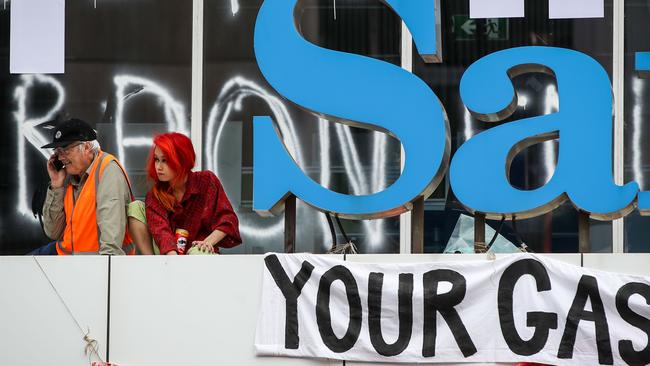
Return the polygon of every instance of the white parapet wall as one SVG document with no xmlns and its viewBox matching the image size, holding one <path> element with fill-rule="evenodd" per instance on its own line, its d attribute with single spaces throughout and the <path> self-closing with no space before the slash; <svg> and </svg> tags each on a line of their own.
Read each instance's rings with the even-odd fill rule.
<svg viewBox="0 0 650 366">
<path fill-rule="evenodd" d="M 89 357 L 84 353 L 86 342 L 82 339 L 87 332 L 89 338 L 97 341 L 100 357 L 105 358 L 106 342 L 108 274 L 108 258 L 96 256 L 76 257 L 0 257 L 0 365 L 12 366 L 25 365 L 89 365 Z"/>
<path fill-rule="evenodd" d="M 263 256 L 255 255 L 168 257 L 121 257 L 112 259 L 111 326 L 111 343 L 110 358 L 121 366 L 138 365 L 256 365 L 277 366 L 306 365 L 329 365 L 328 361 L 321 361 L 275 358 L 256 358 L 254 351 L 254 342 L 258 310 L 260 306 L 263 263 Z M 341 362 L 330 362 L 341 366 Z"/>
<path fill-rule="evenodd" d="M 260 308 L 263 267 L 263 255 L 223 255 L 219 256 L 170 257 L 161 256 L 112 257 L 110 267 L 110 321 L 108 315 L 108 294 L 109 262 L 107 257 L 0 257 L 0 365 L 89 365 L 89 357 L 84 354 L 84 333 L 90 330 L 89 337 L 96 340 L 100 355 L 104 360 L 108 351 L 110 361 L 122 366 L 231 365 L 289 366 L 296 365 L 343 365 L 342 361 L 296 359 L 254 356 L 254 339 L 258 312 Z M 548 256 L 575 265 L 624 273 L 650 276 L 650 254 L 615 255 L 611 254 L 560 254 Z M 484 255 L 356 255 L 347 257 L 347 261 L 385 263 L 458 261 L 486 259 Z M 74 319 L 84 328 L 83 334 Z"/>
</svg>

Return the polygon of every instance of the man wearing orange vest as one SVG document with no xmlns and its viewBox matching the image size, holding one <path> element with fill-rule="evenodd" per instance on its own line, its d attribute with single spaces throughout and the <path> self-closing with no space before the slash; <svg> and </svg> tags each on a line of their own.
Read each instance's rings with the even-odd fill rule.
<svg viewBox="0 0 650 366">
<path fill-rule="evenodd" d="M 99 254 L 114 255 L 135 254 L 134 246 L 128 233 L 126 212 L 127 206 L 133 199 L 128 178 L 123 168 L 116 158 L 109 154 L 101 151 L 95 131 L 84 121 L 77 119 L 71 119 L 59 123 L 54 130 L 53 142 L 41 148 L 54 148 L 54 152 L 47 162 L 47 167 L 50 183 L 43 208 L 43 223 L 46 234 L 56 241 L 53 245 L 52 254 L 64 255 Z"/>
</svg>

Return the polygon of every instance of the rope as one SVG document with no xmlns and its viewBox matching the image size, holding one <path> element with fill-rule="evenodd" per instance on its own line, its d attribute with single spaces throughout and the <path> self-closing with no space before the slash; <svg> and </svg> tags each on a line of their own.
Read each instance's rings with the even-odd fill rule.
<svg viewBox="0 0 650 366">
<path fill-rule="evenodd" d="M 340 231 L 343 236 L 345 241 L 348 243 L 352 242 L 351 241 L 347 235 L 338 216 L 335 216 L 336 221 Z"/>
<path fill-rule="evenodd" d="M 105 363 L 98 352 L 98 341 L 94 339 L 89 336 L 90 332 L 89 326 L 86 332 L 85 332 L 67 304 L 61 295 L 58 291 L 38 260 L 34 256 L 32 257 L 42 273 L 59 299 L 64 306 L 68 313 L 75 323 L 80 331 L 83 335 L 83 340 L 86 344 L 84 348 L 84 354 L 88 356 L 90 362 L 93 352 L 97 358 L 103 363 Z"/>
<path fill-rule="evenodd" d="M 331 249 L 326 253 L 331 254 L 343 254 L 345 260 L 347 254 L 357 254 L 358 252 L 356 246 L 352 240 L 348 237 L 338 216 L 335 216 L 336 222 L 339 229 L 341 233 L 344 238 L 345 242 L 344 244 L 337 244 L 336 240 L 336 236 L 331 218 L 328 214 L 326 214 L 330 228 L 332 236 L 334 241 Z"/>
<path fill-rule="evenodd" d="M 98 341 L 89 337 L 90 331 L 89 327 L 87 331 L 84 335 L 83 339 L 86 343 L 86 345 L 84 349 L 84 354 L 89 356 L 93 353 L 94 353 L 99 357 L 97 349 L 98 347 Z"/>
<path fill-rule="evenodd" d="M 502 219 L 501 219 L 498 227 L 493 236 L 491 240 L 487 246 L 488 251 L 489 250 L 495 242 L 503 227 L 503 225 L 506 219 L 506 215 L 502 215 Z"/>
<path fill-rule="evenodd" d="M 338 244 L 328 251 L 328 254 L 358 254 L 358 252 L 355 244 L 351 241 L 343 244 Z"/>
<path fill-rule="evenodd" d="M 516 225 L 516 218 L 513 214 L 512 223 L 512 228 L 515 234 L 515 237 L 520 250 L 523 252 L 533 252 L 525 243 L 522 238 L 522 237 L 518 231 Z"/>
</svg>

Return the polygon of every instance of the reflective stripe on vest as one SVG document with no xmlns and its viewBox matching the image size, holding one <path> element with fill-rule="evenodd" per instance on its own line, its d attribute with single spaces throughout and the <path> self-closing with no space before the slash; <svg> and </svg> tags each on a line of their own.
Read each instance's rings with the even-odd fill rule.
<svg viewBox="0 0 650 366">
<path fill-rule="evenodd" d="M 115 161 L 123 172 L 130 190 L 130 183 L 120 163 L 111 155 L 100 151 L 94 161 L 86 181 L 81 189 L 75 201 L 72 185 L 68 185 L 64 199 L 64 209 L 66 217 L 66 225 L 63 240 L 57 242 L 57 251 L 59 255 L 98 254 L 100 233 L 97 223 L 96 210 L 96 195 L 99 182 L 105 168 L 111 161 Z M 122 248 L 126 254 L 135 254 L 135 250 L 128 232 L 128 227 L 126 227 Z"/>
</svg>

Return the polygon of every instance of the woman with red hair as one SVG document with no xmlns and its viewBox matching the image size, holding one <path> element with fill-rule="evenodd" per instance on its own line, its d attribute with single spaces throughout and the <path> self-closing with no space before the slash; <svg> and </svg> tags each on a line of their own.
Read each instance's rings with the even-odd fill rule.
<svg viewBox="0 0 650 366">
<path fill-rule="evenodd" d="M 241 243 L 237 217 L 219 180 L 214 173 L 207 171 L 192 172 L 195 162 L 195 153 L 190 139 L 181 133 L 166 133 L 155 136 L 147 164 L 148 178 L 154 182 L 153 188 L 147 193 L 145 203 L 147 231 L 143 223 L 139 223 L 130 212 L 130 230 L 141 254 L 151 254 L 151 240 L 148 233 L 152 236 L 161 254 L 174 255 L 192 252 L 219 253 L 219 247 L 228 248 L 233 247 Z M 186 247 L 178 246 L 177 241 L 178 232 L 186 237 Z"/>
</svg>

